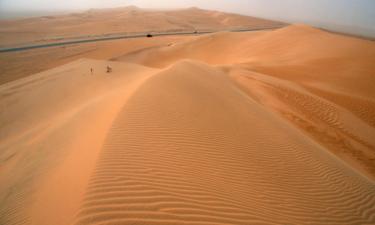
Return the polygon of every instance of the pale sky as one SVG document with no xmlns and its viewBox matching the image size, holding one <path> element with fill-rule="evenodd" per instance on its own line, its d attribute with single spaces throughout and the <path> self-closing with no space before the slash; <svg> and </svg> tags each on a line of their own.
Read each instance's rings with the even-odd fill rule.
<svg viewBox="0 0 375 225">
<path fill-rule="evenodd" d="M 181 8 L 195 6 L 206 9 L 213 9 L 273 19 L 294 23 L 306 23 L 317 26 L 339 30 L 365 34 L 375 36 L 375 0 L 0 0 L 0 11 L 19 10 L 53 10 L 58 11 L 63 10 L 116 7 L 120 6 L 133 5 L 146 8 Z"/>
</svg>

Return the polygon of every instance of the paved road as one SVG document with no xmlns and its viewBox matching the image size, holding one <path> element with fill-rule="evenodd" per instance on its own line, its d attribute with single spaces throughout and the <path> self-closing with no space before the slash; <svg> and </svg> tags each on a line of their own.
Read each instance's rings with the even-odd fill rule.
<svg viewBox="0 0 375 225">
<path fill-rule="evenodd" d="M 121 39 L 142 38 L 147 37 L 147 33 L 141 33 L 143 34 L 121 35 L 108 35 L 99 37 L 83 39 L 79 39 L 68 41 L 49 43 L 36 45 L 32 45 L 16 47 L 4 48 L 0 48 L 0 53 L 9 52 L 25 51 L 28 50 L 42 48 L 46 48 L 50 47 L 70 45 L 74 44 L 94 42 L 113 40 Z M 218 32 L 219 31 L 198 31 L 196 32 L 174 32 L 156 33 L 152 33 L 152 37 L 159 36 L 164 36 L 187 35 L 199 35 Z M 237 32 L 247 32 L 265 30 L 276 29 L 281 27 L 269 27 L 265 28 L 246 29 L 236 30 L 226 30 L 224 31 Z"/>
</svg>

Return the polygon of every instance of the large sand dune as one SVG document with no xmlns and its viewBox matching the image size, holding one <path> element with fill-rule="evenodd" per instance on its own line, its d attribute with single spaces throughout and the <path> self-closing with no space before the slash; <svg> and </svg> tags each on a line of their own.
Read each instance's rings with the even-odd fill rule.
<svg viewBox="0 0 375 225">
<path fill-rule="evenodd" d="M 307 224 L 375 224 L 375 123 L 375 93 L 373 89 L 375 70 L 375 44 L 370 41 L 335 35 L 302 25 L 295 25 L 274 31 L 250 33 L 223 33 L 178 39 L 169 44 L 146 45 L 149 40 L 144 40 L 146 47 L 110 51 L 99 57 L 95 51 L 79 56 L 107 59 L 101 60 L 70 58 L 75 61 L 0 86 L 0 224 L 77 224 Z M 104 72 L 107 65 L 113 67 L 113 73 Z"/>
</svg>

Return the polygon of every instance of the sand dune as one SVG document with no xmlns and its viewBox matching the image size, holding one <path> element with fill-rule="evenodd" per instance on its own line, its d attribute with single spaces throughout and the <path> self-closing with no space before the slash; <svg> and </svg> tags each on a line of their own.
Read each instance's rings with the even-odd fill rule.
<svg viewBox="0 0 375 225">
<path fill-rule="evenodd" d="M 201 61 L 224 68 L 240 85 L 249 94 L 262 104 L 282 114 L 309 134 L 347 160 L 354 161 L 358 168 L 374 176 L 375 172 L 375 130 L 373 118 L 375 118 L 375 93 L 373 88 L 375 65 L 375 46 L 373 42 L 332 34 L 304 25 L 294 25 L 271 32 L 243 33 L 221 33 L 199 37 L 175 45 L 144 50 L 135 54 L 127 54 L 116 59 L 120 61 L 131 62 L 158 68 L 164 68 L 182 59 L 187 58 Z"/>
<path fill-rule="evenodd" d="M 187 61 L 178 63 L 160 74 L 154 76 L 138 90 L 121 111 L 109 133 L 96 169 L 90 182 L 88 191 L 77 224 L 181 224 L 185 222 L 201 224 L 224 224 L 287 223 L 300 224 L 306 221 L 316 224 L 331 222 L 335 223 L 368 223 L 374 218 L 353 216 L 353 212 L 359 207 L 373 210 L 374 198 L 374 185 L 360 177 L 315 143 L 307 139 L 303 135 L 279 118 L 245 96 L 230 83 L 222 72 L 201 64 Z M 335 215 L 322 208 L 335 208 Z"/>
<path fill-rule="evenodd" d="M 77 224 L 360 224 L 375 224 L 375 140 L 375 94 L 372 88 L 374 82 L 375 48 L 374 42 L 336 35 L 302 25 L 294 25 L 274 31 L 247 33 L 222 33 L 150 43 L 144 38 L 131 48 L 123 45 L 123 41 L 105 45 L 112 46 L 121 43 L 121 48 L 100 52 L 104 45 L 98 46 L 96 51 L 68 57 L 73 62 L 30 76 L 2 84 L 0 90 L 0 115 L 0 184 L 0 224 Z M 80 59 L 76 58 L 90 55 L 104 60 Z M 113 67 L 113 73 L 104 72 L 107 65 Z"/>
<path fill-rule="evenodd" d="M 74 208 L 79 205 L 80 197 L 84 192 L 85 182 L 88 178 L 96 158 L 96 152 L 100 152 L 101 144 L 118 110 L 131 94 L 154 70 L 135 65 L 93 60 L 79 60 L 67 65 L 7 84 L 1 86 L 1 108 L 6 110 L 1 110 L 1 163 L 0 177 L 2 185 L 0 193 L 3 204 L 0 210 L 0 218 L 8 224 L 13 224 L 25 218 L 19 215 L 22 210 L 18 207 L 24 207 L 28 198 L 21 196 L 27 196 L 34 191 L 33 184 L 38 177 L 46 175 L 51 178 L 53 182 L 41 182 L 46 189 L 41 188 L 41 196 L 36 195 L 32 200 L 38 209 L 33 217 L 32 224 L 40 224 L 44 222 L 48 224 L 67 224 L 69 211 L 74 218 Z M 104 71 L 107 65 L 111 66 L 115 71 L 109 75 Z M 90 68 L 94 68 L 94 74 L 90 75 Z M 45 219 L 46 214 L 51 216 L 49 220 Z M 54 166 L 63 162 L 62 167 Z M 60 192 L 63 185 L 64 192 Z M 48 173 L 50 169 L 55 172 Z M 47 213 L 50 208 L 51 214 Z M 48 209 L 44 207 L 49 204 Z"/>
</svg>

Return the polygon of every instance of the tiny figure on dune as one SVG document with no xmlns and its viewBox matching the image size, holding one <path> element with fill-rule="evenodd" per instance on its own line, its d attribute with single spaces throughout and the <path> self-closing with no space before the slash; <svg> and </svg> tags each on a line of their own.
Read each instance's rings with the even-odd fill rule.
<svg viewBox="0 0 375 225">
<path fill-rule="evenodd" d="M 108 66 L 107 67 L 107 73 L 111 73 L 112 72 L 112 68 Z"/>
<path fill-rule="evenodd" d="M 93 75 L 93 68 L 91 68 L 90 71 L 91 71 L 91 75 Z"/>
</svg>

